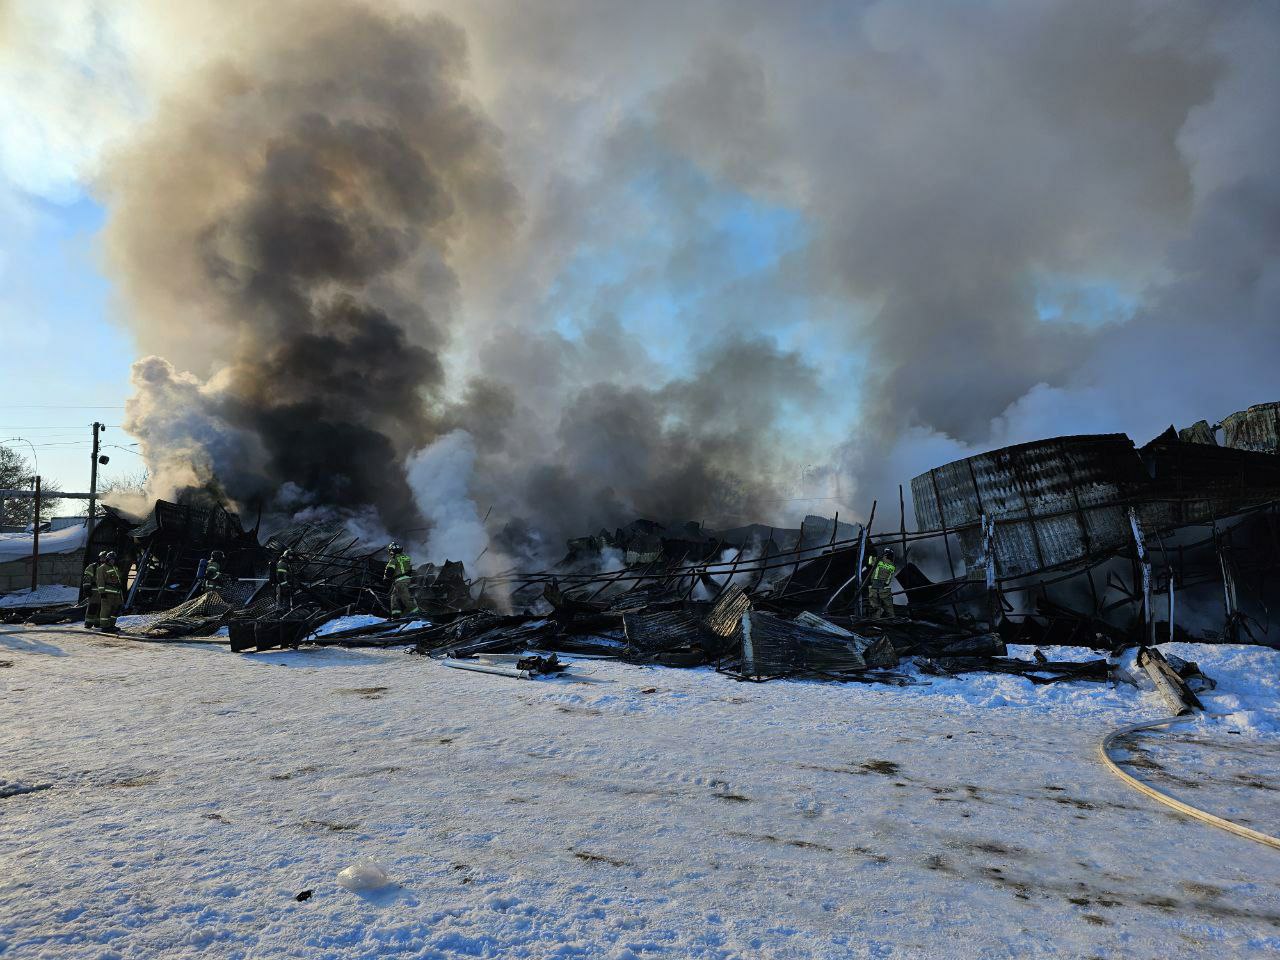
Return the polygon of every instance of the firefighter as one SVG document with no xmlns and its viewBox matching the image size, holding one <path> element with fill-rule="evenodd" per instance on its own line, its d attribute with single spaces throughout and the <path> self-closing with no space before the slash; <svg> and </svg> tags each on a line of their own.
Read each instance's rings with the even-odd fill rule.
<svg viewBox="0 0 1280 960">
<path fill-rule="evenodd" d="M 223 585 L 221 565 L 225 558 L 222 550 L 215 550 L 211 553 L 204 572 L 204 586 L 206 590 L 216 589 Z"/>
<path fill-rule="evenodd" d="M 86 603 L 84 625 L 88 628 L 95 628 L 99 626 L 100 598 L 97 591 L 96 574 L 97 568 L 102 561 L 104 553 L 100 550 L 91 562 L 86 565 L 82 577 L 81 593 Z"/>
<path fill-rule="evenodd" d="M 97 624 L 104 632 L 116 632 L 116 615 L 123 601 L 123 587 L 121 575 L 116 565 L 116 554 L 109 550 L 96 566 L 95 579 L 100 606 Z"/>
<path fill-rule="evenodd" d="M 420 612 L 416 599 L 411 588 L 411 580 L 413 572 L 412 559 L 402 551 L 398 543 L 392 542 L 388 547 L 389 558 L 385 571 L 385 576 L 393 581 L 390 600 L 392 618 L 400 616 L 407 610 L 412 615 Z"/>
<path fill-rule="evenodd" d="M 280 555 L 276 563 L 275 572 L 276 604 L 279 609 L 288 610 L 292 608 L 294 591 L 293 558 L 292 550 L 286 548 Z"/>
<path fill-rule="evenodd" d="M 890 617 L 894 616 L 894 609 L 891 584 L 897 572 L 892 549 L 886 547 L 880 559 L 871 558 L 868 588 L 869 616 L 875 618 Z"/>
</svg>

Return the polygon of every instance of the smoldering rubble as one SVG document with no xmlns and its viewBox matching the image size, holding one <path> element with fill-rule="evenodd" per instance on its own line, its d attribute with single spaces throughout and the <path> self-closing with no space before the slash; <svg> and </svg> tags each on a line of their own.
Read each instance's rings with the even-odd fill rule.
<svg viewBox="0 0 1280 960">
<path fill-rule="evenodd" d="M 1139 647 L 1138 663 L 1179 712 L 1199 706 L 1188 680 L 1208 684 L 1192 663 L 1165 661 L 1155 647 L 1165 641 L 1279 645 L 1269 616 L 1280 562 L 1280 403 L 1263 403 L 1225 418 L 1169 430 L 1140 447 L 1121 434 L 1059 437 L 1006 448 L 932 469 L 912 480 L 919 529 L 908 531 L 902 500 L 895 516 L 873 503 L 866 524 L 810 516 L 797 530 L 751 525 L 714 531 L 700 524 L 643 520 L 571 539 L 556 565 L 471 576 L 468 558 L 413 566 L 409 588 L 416 610 L 396 612 L 387 556 L 336 522 L 297 523 L 263 539 L 225 508 L 161 502 L 137 525 L 109 507 L 110 522 L 99 524 L 88 554 L 113 551 L 128 581 L 121 635 L 141 641 L 205 640 L 247 653 L 309 645 L 404 647 L 452 667 L 527 678 L 561 671 L 564 658 L 605 657 L 670 667 L 711 667 L 749 682 L 794 678 L 905 684 L 976 671 L 1018 673 L 1037 683 L 1134 680 L 1118 667 L 1117 653 Z M 1039 649 L 1067 646 L 1097 650 L 1094 660 L 1054 662 Z M 83 605 L 37 612 L 40 623 L 83 617 Z M 1008 656 L 1010 644 L 1034 648 L 1032 658 Z M 891 609 L 878 609 L 872 594 L 888 590 Z"/>
</svg>

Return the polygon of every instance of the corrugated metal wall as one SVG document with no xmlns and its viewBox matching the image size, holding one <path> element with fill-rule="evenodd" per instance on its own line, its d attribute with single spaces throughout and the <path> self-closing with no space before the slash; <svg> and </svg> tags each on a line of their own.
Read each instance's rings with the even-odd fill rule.
<svg viewBox="0 0 1280 960">
<path fill-rule="evenodd" d="M 1280 452 L 1280 402 L 1254 405 L 1245 410 L 1232 414 L 1223 420 L 1224 445 L 1231 448 L 1276 454 Z"/>
<path fill-rule="evenodd" d="M 1280 457 L 1276 457 L 1280 404 L 1264 404 L 1232 416 L 1224 424 L 1228 446 L 1181 440 L 1172 429 L 1140 450 L 1123 434 L 1060 437 L 1005 448 L 938 467 L 913 479 L 912 490 L 919 530 L 947 530 L 957 533 L 969 578 L 981 578 L 983 571 L 981 520 L 983 514 L 997 519 L 995 548 L 997 572 L 1001 577 L 1020 576 L 1055 567 L 1069 567 L 1097 555 L 1128 549 L 1133 544 L 1128 509 L 1134 506 L 1147 532 L 1170 530 L 1186 524 L 1222 518 L 1280 498 Z"/>
</svg>

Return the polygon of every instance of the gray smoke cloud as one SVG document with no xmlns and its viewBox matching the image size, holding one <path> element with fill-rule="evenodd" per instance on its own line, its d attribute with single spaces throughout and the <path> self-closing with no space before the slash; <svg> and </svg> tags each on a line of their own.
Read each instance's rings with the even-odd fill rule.
<svg viewBox="0 0 1280 960">
<path fill-rule="evenodd" d="M 1279 350 L 1275 269 L 1276 112 L 1268 96 L 1279 79 L 1280 13 L 1255 3 L 992 2 L 948 7 L 889 2 L 813 4 L 799 17 L 768 4 L 646 6 L 644 11 L 558 3 L 473 23 L 514 81 L 491 100 L 500 125 L 520 112 L 510 150 L 544 177 L 525 189 L 538 254 L 600 231 L 599 209 L 628 211 L 614 198 L 645 174 L 662 185 L 654 200 L 675 236 L 664 262 L 635 261 L 627 279 L 671 291 L 693 275 L 706 293 L 702 345 L 713 352 L 733 333 L 775 338 L 788 325 L 788 297 L 800 289 L 816 367 L 846 355 L 861 357 L 855 376 L 811 391 L 805 416 L 759 435 L 782 462 L 758 465 L 777 497 L 836 494 L 821 506 L 865 517 L 873 497 L 892 505 L 898 484 L 931 466 L 1000 445 L 1067 433 L 1129 431 L 1141 441 L 1171 423 L 1218 416 L 1271 396 Z M 730 278 L 683 168 L 667 161 L 674 153 L 712 182 L 803 213 L 807 240 L 747 285 Z M 566 131 L 553 145 L 584 127 L 594 132 L 586 171 L 568 175 L 543 158 L 545 146 L 519 131 Z M 824 452 L 805 447 L 794 434 L 808 431 L 840 436 Z M 762 518 L 794 521 L 797 509 L 756 504 Z M 593 305 L 606 315 L 615 286 L 598 286 Z M 539 386 L 546 403 L 562 409 L 573 397 Z M 729 397 L 752 379 L 729 375 Z M 492 370 L 506 361 L 489 351 L 480 364 Z M 623 216 L 621 229 L 645 229 Z"/>
<path fill-rule="evenodd" d="M 103 182 L 111 213 L 106 245 L 127 299 L 127 319 L 141 342 L 194 369 L 190 373 L 154 356 L 137 363 L 126 428 L 138 436 L 162 493 L 200 487 L 244 505 L 276 506 L 283 488 L 288 507 L 324 506 L 353 511 L 374 507 L 386 528 L 409 527 L 421 521 L 402 467 L 406 455 L 434 437 L 444 378 L 441 352 L 447 342 L 458 282 L 447 260 L 456 236 L 494 233 L 515 211 L 515 195 L 498 152 L 499 136 L 459 87 L 465 68 L 465 39 L 459 28 L 440 18 L 401 19 L 376 13 L 358 4 L 329 4 L 299 20 L 291 5 L 256 23 L 258 49 L 228 52 L 168 93 L 135 140 L 113 157 Z"/>
<path fill-rule="evenodd" d="M 984 412 L 996 411 L 985 429 L 951 431 L 938 419 L 922 419 L 927 435 L 918 430 L 893 448 L 894 464 L 910 474 L 926 467 L 925 450 L 938 462 L 999 445 L 1059 434 L 1122 431 L 1143 442 L 1171 424 L 1186 425 L 1203 417 L 1211 421 L 1276 394 L 1275 365 L 1280 359 L 1280 299 L 1278 190 L 1275 161 L 1280 158 L 1280 115 L 1261 92 L 1279 81 L 1280 17 L 1266 6 L 1241 3 L 1168 10 L 1137 5 L 1112 26 L 1124 29 L 1111 40 L 1131 52 L 1120 66 L 1082 65 L 1082 74 L 1116 80 L 1089 99 L 1092 142 L 1111 146 L 1089 182 L 1096 206 L 1072 213 L 1057 211 L 1055 221 L 1094 244 L 1081 272 L 1130 286 L 1131 303 L 1074 332 L 1075 361 L 1054 375 L 1043 375 L 1014 395 L 1000 395 Z M 1010 363 L 1022 370 L 1049 353 L 1046 344 L 1029 344 Z M 1061 179 L 1053 192 L 1070 194 L 1075 181 Z M 1070 249 L 1057 259 L 1059 272 L 1071 266 Z M 1100 257 L 1115 257 L 1111 269 L 1098 262 Z M 1040 260 L 1022 272 L 1034 276 Z M 952 442 L 937 450 L 939 435 Z M 977 357 L 1000 355 L 984 348 Z"/>
<path fill-rule="evenodd" d="M 113 152 L 100 184 L 111 215 L 107 241 L 127 320 L 146 352 L 129 421 L 169 488 L 215 485 L 234 500 L 377 509 L 387 529 L 453 528 L 462 554 L 510 522 L 505 550 L 548 557 L 570 536 L 644 515 L 667 519 L 794 521 L 806 511 L 861 516 L 919 471 L 962 455 L 1051 434 L 1121 430 L 1143 435 L 1272 398 L 1279 359 L 1280 122 L 1269 91 L 1280 88 L 1280 12 L 1252 2 L 1157 3 L 1150 0 L 990 0 L 954 6 L 889 2 L 808 4 L 802 13 L 764 0 L 728 3 L 440 2 L 432 15 L 395 0 L 286 5 L 248 29 L 241 7 L 191 2 L 180 24 L 213 24 L 191 66 L 148 81 L 156 105 Z M 177 23 L 168 4 L 155 22 Z"/>
<path fill-rule="evenodd" d="M 671 516 L 749 509 L 769 491 L 767 436 L 780 398 L 812 395 L 812 373 L 797 356 L 761 340 L 738 339 L 703 355 L 692 378 L 619 378 L 623 361 L 638 354 L 620 328 L 601 321 L 573 346 L 544 329 L 519 330 L 517 316 L 503 322 L 502 348 L 490 345 L 494 368 L 477 371 L 452 395 L 446 388 L 446 353 L 470 332 L 456 329 L 465 306 L 455 266 L 471 250 L 500 251 L 519 212 L 517 193 L 500 153 L 500 134 L 468 92 L 464 31 L 443 18 L 402 15 L 390 6 L 335 2 L 255 24 L 254 45 L 223 51 L 160 98 L 155 113 L 111 160 L 101 184 L 111 212 L 106 248 L 123 288 L 127 319 L 143 346 L 158 353 L 137 363 L 126 428 L 141 439 L 159 495 L 205 495 L 305 518 L 327 511 L 367 523 L 370 506 L 386 531 L 410 533 L 435 560 L 475 555 L 474 496 L 503 508 L 499 517 L 530 529 L 551 552 L 582 524 L 621 524 L 637 513 Z M 530 424 L 517 408 L 543 382 L 557 393 Z M 760 391 L 750 402 L 726 403 L 726 386 L 739 377 L 755 379 Z M 457 481 L 457 463 L 473 464 L 474 495 Z M 499 358 L 503 348 L 524 363 L 519 370 Z M 458 459 L 459 444 L 482 452 Z"/>
</svg>

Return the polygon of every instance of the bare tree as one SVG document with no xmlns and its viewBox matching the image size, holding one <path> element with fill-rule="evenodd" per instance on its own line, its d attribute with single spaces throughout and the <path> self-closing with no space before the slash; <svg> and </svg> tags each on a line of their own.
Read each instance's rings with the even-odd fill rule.
<svg viewBox="0 0 1280 960">
<path fill-rule="evenodd" d="M 100 482 L 98 489 L 99 503 L 119 510 L 131 518 L 140 519 L 150 511 L 154 502 L 147 489 L 149 476 L 146 470 L 138 470 L 134 472 L 116 476 Z"/>
<path fill-rule="evenodd" d="M 11 448 L 0 446 L 0 489 L 31 489 L 34 471 L 28 459 Z M 33 521 L 35 503 L 32 498 L 0 499 L 0 524 L 19 526 L 29 525 Z M 42 477 L 41 515 L 42 519 L 49 517 L 62 500 L 55 495 L 62 489 L 59 481 Z"/>
<path fill-rule="evenodd" d="M 104 500 L 115 497 L 141 497 L 146 495 L 149 478 L 148 472 L 144 469 L 140 469 L 134 472 L 119 475 L 103 480 L 99 483 L 98 491 L 100 499 Z"/>
</svg>

